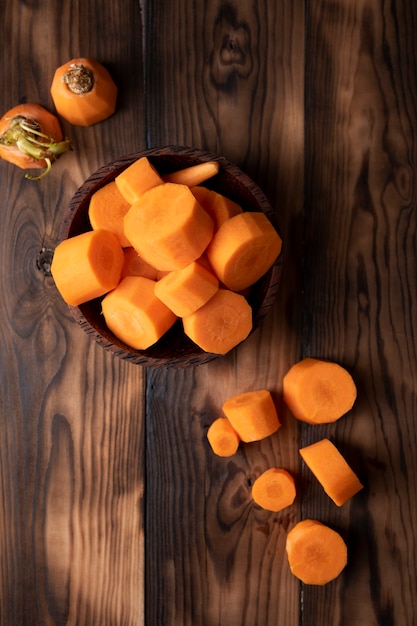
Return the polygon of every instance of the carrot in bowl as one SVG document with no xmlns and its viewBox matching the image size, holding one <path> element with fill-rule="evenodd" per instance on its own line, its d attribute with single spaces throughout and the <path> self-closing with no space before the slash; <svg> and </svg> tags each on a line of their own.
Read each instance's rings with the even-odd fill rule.
<svg viewBox="0 0 417 626">
<path fill-rule="evenodd" d="M 243 210 L 241 206 L 225 196 L 215 191 L 202 186 L 195 186 L 190 189 L 201 205 L 209 214 L 213 220 L 214 224 L 214 230 L 217 231 L 221 224 L 228 219 L 242 212 Z"/>
<path fill-rule="evenodd" d="M 277 512 L 289 506 L 294 502 L 296 495 L 295 481 L 291 474 L 286 470 L 282 468 L 277 468 L 273 467 L 266 470 L 254 481 L 252 488 L 252 497 L 255 503 L 267 510 Z"/>
<path fill-rule="evenodd" d="M 158 280 L 158 272 L 156 269 L 141 258 L 133 247 L 127 247 L 123 249 L 124 261 L 121 274 L 121 279 L 127 276 L 142 276 L 154 280 Z"/>
<path fill-rule="evenodd" d="M 119 191 L 115 182 L 111 181 L 92 194 L 89 205 L 88 213 L 89 219 L 93 229 L 104 229 L 113 233 L 118 239 L 122 247 L 129 247 L 130 243 L 124 233 L 124 216 L 130 208 L 131 205 L 125 200 Z"/>
<path fill-rule="evenodd" d="M 184 168 L 168 174 L 163 175 L 164 182 L 169 182 L 187 185 L 189 188 L 200 184 L 216 175 L 219 171 L 220 165 L 217 161 L 208 161 Z"/>
<path fill-rule="evenodd" d="M 318 521 L 309 519 L 305 519 L 297 523 L 287 535 L 286 546 L 286 551 L 291 572 L 304 583 L 310 585 L 324 585 L 333 580 L 342 572 L 347 563 L 347 547 L 341 535 L 334 530 Z"/>
<path fill-rule="evenodd" d="M 147 157 L 140 157 L 119 174 L 115 177 L 115 182 L 120 192 L 127 202 L 133 204 L 140 199 L 143 194 L 150 189 L 164 182 L 153 165 Z"/>
<path fill-rule="evenodd" d="M 252 442 L 260 440 L 269 436 L 278 430 L 281 425 L 278 416 L 276 408 L 269 390 L 262 389 L 252 391 L 244 392 L 231 397 L 225 401 L 222 407 L 223 412 L 239 435 L 242 441 L 247 442 Z"/>
<path fill-rule="evenodd" d="M 356 399 L 357 392 L 355 384 L 350 374 L 343 367 L 336 363 L 308 357 L 294 364 L 283 378 L 283 397 L 286 404 L 296 419 L 312 424 L 330 423 L 336 421 L 351 409 Z"/>
<path fill-rule="evenodd" d="M 239 446 L 240 440 L 239 436 L 233 428 L 228 419 L 224 417 L 219 417 L 211 424 L 207 432 L 207 438 L 214 453 L 219 456 L 226 457 L 234 455 L 237 451 Z"/>
</svg>

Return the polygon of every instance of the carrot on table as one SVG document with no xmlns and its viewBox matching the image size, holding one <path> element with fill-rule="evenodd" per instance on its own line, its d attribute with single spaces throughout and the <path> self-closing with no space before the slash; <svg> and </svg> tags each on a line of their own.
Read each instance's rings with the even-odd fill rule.
<svg viewBox="0 0 417 626">
<path fill-rule="evenodd" d="M 255 503 L 267 510 L 277 512 L 290 505 L 294 502 L 296 495 L 295 481 L 291 474 L 286 470 L 282 468 L 277 468 L 273 467 L 266 470 L 254 481 L 252 488 L 252 497 Z"/>
<path fill-rule="evenodd" d="M 201 256 L 211 239 L 213 231 L 213 221 L 199 204 L 187 186 L 173 183 L 163 183 L 152 188 L 142 195 L 140 199 L 134 203 L 124 218 L 124 231 L 126 236 L 138 253 L 149 263 L 159 270 L 176 270 L 184 267 Z"/>
<path fill-rule="evenodd" d="M 214 223 L 214 230 L 217 231 L 221 224 L 228 219 L 242 212 L 243 210 L 241 206 L 225 196 L 215 191 L 202 186 L 195 186 L 191 188 L 193 194 L 201 205 L 209 214 L 212 218 Z"/>
<path fill-rule="evenodd" d="M 197 261 L 193 261 L 184 268 L 170 272 L 158 280 L 155 286 L 155 293 L 177 316 L 182 317 L 193 313 L 202 306 L 215 294 L 218 289 L 218 280 L 216 276 Z"/>
<path fill-rule="evenodd" d="M 174 183 L 187 185 L 189 187 L 193 187 L 199 185 L 210 178 L 214 176 L 218 173 L 220 166 L 219 162 L 215 161 L 208 161 L 184 168 L 168 174 L 163 175 L 164 181 Z"/>
<path fill-rule="evenodd" d="M 283 378 L 283 399 L 295 418 L 311 424 L 319 424 L 333 422 L 337 420 L 351 409 L 356 399 L 357 392 L 355 384 L 350 374 L 343 367 L 336 363 L 308 357 L 294 364 Z"/>
<path fill-rule="evenodd" d="M 238 394 L 226 400 L 222 406 L 222 410 L 240 437 L 243 442 L 252 442 L 260 440 L 269 436 L 278 430 L 281 424 L 280 423 L 275 405 L 269 390 L 261 389 Z"/>
<path fill-rule="evenodd" d="M 287 535 L 286 548 L 289 566 L 292 573 L 304 583 L 310 585 L 324 585 L 338 577 L 347 564 L 347 547 L 341 535 L 334 530 L 318 521 L 309 519 L 305 519 L 297 523 Z"/>
<path fill-rule="evenodd" d="M 120 192 L 127 202 L 134 204 L 148 190 L 164 182 L 158 173 L 156 169 L 152 164 L 147 157 L 140 157 L 115 177 L 115 182 Z"/>
<path fill-rule="evenodd" d="M 325 438 L 317 442 L 308 446 L 301 448 L 299 452 L 304 461 L 322 486 L 326 494 L 334 501 L 337 506 L 341 506 L 362 489 L 363 487 L 358 478 L 342 455 L 333 443 L 329 439 Z"/>
<path fill-rule="evenodd" d="M 114 113 L 116 108 L 117 88 L 108 70 L 96 60 L 87 58 L 74 58 L 56 69 L 53 78 L 50 90 L 53 101 L 58 114 L 72 124 L 83 126 L 89 126 L 104 120 Z"/>
<path fill-rule="evenodd" d="M 121 273 L 121 279 L 127 276 L 142 276 L 156 281 L 158 277 L 158 271 L 144 260 L 140 256 L 133 247 L 127 247 L 123 249 L 124 261 Z"/>
<path fill-rule="evenodd" d="M 252 309 L 244 297 L 229 290 L 221 288 L 201 307 L 193 313 L 182 318 L 184 333 L 195 343 L 205 351 L 217 354 L 225 354 L 247 338 L 252 328 Z"/>
<path fill-rule="evenodd" d="M 177 318 L 154 294 L 155 281 L 143 277 L 127 276 L 118 284 L 116 288 L 105 296 L 102 302 L 102 311 L 106 324 L 113 334 L 129 346 L 135 349 L 142 350 L 146 349 L 158 341 L 162 336 L 175 322 Z"/>
<path fill-rule="evenodd" d="M 223 222 L 213 237 L 207 249 L 207 257 L 220 281 L 227 287 L 234 291 L 240 291 L 252 285 L 265 274 L 277 258 L 281 250 L 282 242 L 277 232 L 265 214 L 260 212 L 242 212 Z"/>
<path fill-rule="evenodd" d="M 214 453 L 219 456 L 226 457 L 234 455 L 238 450 L 240 439 L 238 435 L 228 420 L 223 417 L 219 417 L 211 424 L 207 432 L 207 438 Z"/>
<path fill-rule="evenodd" d="M 77 306 L 89 300 L 103 295 L 115 287 L 119 282 L 123 261 L 123 252 L 118 240 L 111 232 L 104 230 L 92 230 L 64 240 L 56 246 L 51 266 L 51 272 L 58 290 L 65 301 L 70 305 Z"/>
<path fill-rule="evenodd" d="M 93 229 L 104 229 L 113 233 L 118 239 L 122 247 L 128 247 L 131 245 L 124 233 L 124 216 L 130 208 L 131 205 L 127 202 L 121 194 L 115 182 L 111 181 L 92 194 L 89 205 L 88 212 L 89 219 Z"/>
</svg>

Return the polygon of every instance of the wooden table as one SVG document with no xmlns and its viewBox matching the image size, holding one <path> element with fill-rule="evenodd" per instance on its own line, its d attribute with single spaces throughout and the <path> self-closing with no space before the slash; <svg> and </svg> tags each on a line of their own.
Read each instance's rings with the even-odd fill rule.
<svg viewBox="0 0 417 626">
<path fill-rule="evenodd" d="M 38 2 L 3 0 L 1 4 L 1 114 L 19 102 L 36 101 L 53 110 L 49 89 L 55 67 L 76 56 L 96 57 L 110 70 L 119 88 L 118 111 L 111 119 L 86 129 L 61 123 L 73 142 L 74 151 L 61 157 L 45 180 L 27 181 L 20 169 L 0 162 L 1 271 L 0 572 L 0 625 L 155 626 L 417 626 L 417 555 L 417 335 L 416 181 L 417 139 L 417 14 L 414 1 L 280 0 L 137 1 L 45 0 Z M 192 369 L 147 369 L 121 361 L 94 343 L 76 326 L 48 271 L 62 216 L 74 192 L 88 175 L 115 157 L 167 143 L 200 147 L 223 155 L 240 165 L 265 191 L 274 207 L 284 242 L 284 274 L 276 305 L 260 330 L 227 356 Z M 306 355 L 337 361 L 353 373 L 359 396 L 352 412 L 333 425 L 311 427 L 297 422 L 282 405 L 282 378 L 291 365 Z M 276 436 L 242 448 L 229 460 L 213 456 L 205 434 L 227 396 L 257 388 L 268 388 L 274 394 L 283 424 Z M 304 586 L 290 573 L 285 554 L 286 535 L 297 519 L 315 517 L 339 530 L 348 544 L 349 563 L 341 577 L 324 587 Z M 365 489 L 340 509 L 332 503 L 302 463 L 297 448 L 325 436 L 334 440 L 363 482 Z M 282 464 L 297 477 L 298 495 L 295 505 L 277 514 L 258 509 L 251 500 L 251 484 L 263 468 Z"/>
</svg>

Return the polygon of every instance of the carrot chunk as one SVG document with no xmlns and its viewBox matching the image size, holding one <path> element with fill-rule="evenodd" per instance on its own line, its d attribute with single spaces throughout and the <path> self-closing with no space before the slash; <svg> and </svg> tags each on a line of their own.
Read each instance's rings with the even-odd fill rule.
<svg viewBox="0 0 417 626">
<path fill-rule="evenodd" d="M 337 448 L 329 439 L 325 438 L 315 443 L 300 449 L 299 452 L 304 461 L 320 483 L 328 496 L 334 501 L 337 506 L 341 506 L 364 487 L 358 478 Z"/>
<path fill-rule="evenodd" d="M 214 453 L 219 456 L 226 457 L 234 455 L 238 450 L 240 439 L 238 435 L 228 420 L 223 417 L 219 417 L 210 426 L 207 433 L 207 438 Z"/>
<path fill-rule="evenodd" d="M 193 313 L 202 306 L 215 294 L 218 289 L 218 280 L 216 276 L 197 261 L 194 261 L 182 269 L 170 272 L 161 278 L 155 285 L 155 293 L 177 316 L 182 317 Z"/>
<path fill-rule="evenodd" d="M 62 241 L 55 249 L 51 267 L 51 272 L 57 288 L 66 302 L 71 305 L 76 306 L 94 298 L 101 296 L 115 287 L 119 283 L 123 261 L 123 252 L 118 240 L 111 232 L 104 230 L 92 230 Z"/>
<path fill-rule="evenodd" d="M 269 390 L 261 389 L 242 393 L 234 396 L 225 401 L 222 407 L 223 412 L 239 435 L 242 441 L 247 442 L 252 442 L 260 440 L 269 436 L 278 430 L 280 424 L 276 408 Z"/>
<path fill-rule="evenodd" d="M 235 202 L 221 194 L 215 191 L 202 186 L 195 186 L 191 188 L 193 194 L 201 205 L 209 214 L 213 220 L 214 224 L 214 231 L 216 232 L 222 223 L 228 219 L 242 212 L 243 210 L 241 206 Z"/>
<path fill-rule="evenodd" d="M 147 157 L 141 157 L 134 162 L 119 174 L 115 177 L 115 183 L 122 195 L 129 204 L 134 204 L 145 192 L 154 187 L 163 183 L 162 179 L 155 168 L 151 163 Z"/>
<path fill-rule="evenodd" d="M 242 212 L 223 222 L 213 237 L 207 249 L 208 259 L 219 279 L 225 286 L 234 291 L 240 291 L 250 286 L 263 276 L 272 265 L 280 253 L 282 244 L 280 237 L 265 214 L 256 212 Z"/>
<path fill-rule="evenodd" d="M 191 314 L 183 317 L 183 325 L 185 334 L 200 347 L 205 351 L 217 354 L 225 354 L 244 340 L 249 334 L 252 328 L 252 309 L 243 296 L 224 289 L 218 289 L 208 302 Z"/>
<path fill-rule="evenodd" d="M 286 551 L 291 572 L 304 583 L 310 585 L 324 585 L 338 577 L 347 564 L 347 547 L 340 534 L 329 527 L 316 520 L 307 519 L 298 522 L 288 534 L 286 542 Z"/>
<path fill-rule="evenodd" d="M 121 279 L 127 276 L 142 276 L 156 281 L 158 277 L 158 271 L 139 256 L 135 249 L 132 247 L 127 247 L 123 249 L 124 261 L 121 273 Z"/>
<path fill-rule="evenodd" d="M 357 392 L 355 384 L 350 374 L 342 367 L 336 363 L 308 357 L 293 365 L 284 377 L 283 382 L 283 397 L 286 404 L 296 418 L 307 423 L 316 424 L 334 422 L 351 409 L 356 399 Z"/>
<path fill-rule="evenodd" d="M 142 277 L 126 276 L 115 289 L 105 296 L 102 302 L 102 310 L 107 326 L 115 335 L 129 346 L 139 350 L 144 350 L 152 345 L 173 325 L 177 318 L 155 295 L 154 291 L 155 281 Z"/>
<path fill-rule="evenodd" d="M 124 233 L 124 216 L 130 208 L 131 205 L 127 202 L 121 194 L 115 182 L 111 181 L 97 191 L 93 193 L 90 200 L 88 212 L 89 219 L 93 229 L 104 229 L 113 233 L 118 239 L 122 247 L 127 247 L 131 245 Z"/>
<path fill-rule="evenodd" d="M 184 267 L 201 256 L 211 239 L 213 231 L 213 223 L 210 217 L 199 204 L 187 186 L 174 183 L 165 183 L 154 187 L 143 194 L 139 201 L 133 204 L 124 219 L 124 232 L 131 244 L 145 260 L 159 270 L 176 270 Z"/>
<path fill-rule="evenodd" d="M 254 482 L 252 488 L 252 495 L 254 502 L 264 509 L 277 512 L 290 505 L 294 502 L 296 495 L 296 491 L 294 479 L 290 473 L 286 469 L 272 467 L 262 473 Z"/>
<path fill-rule="evenodd" d="M 209 161 L 208 162 L 204 162 L 185 168 L 183 168 L 172 173 L 167 174 L 163 176 L 164 181 L 174 183 L 187 185 L 188 187 L 192 187 L 198 185 L 212 177 L 218 173 L 220 165 L 217 161 Z"/>
</svg>

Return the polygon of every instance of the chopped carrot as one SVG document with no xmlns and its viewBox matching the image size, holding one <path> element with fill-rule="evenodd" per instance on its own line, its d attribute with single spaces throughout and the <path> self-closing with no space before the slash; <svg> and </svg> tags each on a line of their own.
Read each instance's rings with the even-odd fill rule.
<svg viewBox="0 0 417 626">
<path fill-rule="evenodd" d="M 143 194 L 150 189 L 164 182 L 158 173 L 156 169 L 152 164 L 147 157 L 141 157 L 135 161 L 119 174 L 115 177 L 115 182 L 120 192 L 127 202 L 133 204 L 138 201 Z"/>
<path fill-rule="evenodd" d="M 336 363 L 308 357 L 302 360 L 292 366 L 283 379 L 283 397 L 286 404 L 296 419 L 312 424 L 318 424 L 334 422 L 351 409 L 356 399 L 357 392 L 355 384 L 350 374 L 342 367 Z"/>
<path fill-rule="evenodd" d="M 121 279 L 127 276 L 142 276 L 156 281 L 158 277 L 158 271 L 153 267 L 141 258 L 133 247 L 127 247 L 123 249 L 124 259 L 121 275 Z"/>
<path fill-rule="evenodd" d="M 225 401 L 222 407 L 223 412 L 239 435 L 242 441 L 247 442 L 252 442 L 260 440 L 269 436 L 278 430 L 281 424 L 280 424 L 276 408 L 270 392 L 264 389 L 241 393 L 234 396 Z"/>
<path fill-rule="evenodd" d="M 190 188 L 193 194 L 201 205 L 209 214 L 212 218 L 214 223 L 214 231 L 216 232 L 222 223 L 228 219 L 242 212 L 243 210 L 241 206 L 225 196 L 215 191 L 202 186 L 197 186 Z"/>
<path fill-rule="evenodd" d="M 193 313 L 202 306 L 215 294 L 218 289 L 218 280 L 216 276 L 197 261 L 194 261 L 184 268 L 170 272 L 161 278 L 157 283 L 155 287 L 155 293 L 177 316 L 182 317 Z"/>
<path fill-rule="evenodd" d="M 220 165 L 217 161 L 207 161 L 209 162 L 204 162 L 188 167 L 176 171 L 168 174 L 163 175 L 164 181 L 174 183 L 187 185 L 189 187 L 193 187 L 199 185 L 210 178 L 216 175 L 219 171 Z"/>
<path fill-rule="evenodd" d="M 264 509 L 277 512 L 289 506 L 294 502 L 296 495 L 295 481 L 291 474 L 285 469 L 272 467 L 262 473 L 254 482 L 252 488 L 252 495 L 254 502 Z"/>
<path fill-rule="evenodd" d="M 326 494 L 334 501 L 337 506 L 341 506 L 362 489 L 363 487 L 358 478 L 337 448 L 329 439 L 325 438 L 317 442 L 308 446 L 302 448 L 298 451 L 305 462 L 322 486 Z"/>
<path fill-rule="evenodd" d="M 185 334 L 200 347 L 205 351 L 217 354 L 225 354 L 244 340 L 249 334 L 252 328 L 252 310 L 244 297 L 229 290 L 218 289 L 208 302 L 191 314 L 183 317 L 183 326 Z"/>
<path fill-rule="evenodd" d="M 145 260 L 159 270 L 176 270 L 184 267 L 201 256 L 211 239 L 213 231 L 213 221 L 199 204 L 187 186 L 173 183 L 165 183 L 151 188 L 141 196 L 140 200 L 133 204 L 124 219 L 124 232 L 131 244 Z"/>
<path fill-rule="evenodd" d="M 208 430 L 207 435 L 208 440 L 214 453 L 219 456 L 226 457 L 234 455 L 238 450 L 240 439 L 238 435 L 228 420 L 223 417 L 218 417 L 211 425 Z"/>
<path fill-rule="evenodd" d="M 116 108 L 117 88 L 108 70 L 96 60 L 85 58 L 74 58 L 56 69 L 53 78 L 50 90 L 53 101 L 58 114 L 72 124 L 82 126 L 89 126 L 104 120 L 113 114 Z"/>
<path fill-rule="evenodd" d="M 340 574 L 347 564 L 347 546 L 339 533 L 318 521 L 309 519 L 305 519 L 297 523 L 287 535 L 286 546 L 286 551 L 291 572 L 304 583 L 310 585 L 324 585 L 333 580 Z"/>
<path fill-rule="evenodd" d="M 51 272 L 58 290 L 65 301 L 70 305 L 77 306 L 91 299 L 101 296 L 115 287 L 119 282 L 123 261 L 123 252 L 118 240 L 111 232 L 104 230 L 94 230 L 63 240 L 55 249 L 51 267 Z"/>
<path fill-rule="evenodd" d="M 129 247 L 130 243 L 124 233 L 124 216 L 130 208 L 130 205 L 122 196 L 115 182 L 111 181 L 92 194 L 89 205 L 88 214 L 91 225 L 95 230 L 100 229 L 110 230 L 118 239 L 122 247 Z"/>
<path fill-rule="evenodd" d="M 105 296 L 102 302 L 102 312 L 108 328 L 121 340 L 130 347 L 140 350 L 146 349 L 158 341 L 167 330 L 173 325 L 177 318 L 154 294 L 155 281 L 143 277 L 127 276 L 120 282 L 116 288 Z"/>
<path fill-rule="evenodd" d="M 260 212 L 242 212 L 225 221 L 215 233 L 207 250 L 208 259 L 219 279 L 225 286 L 234 291 L 240 291 L 250 286 L 263 276 L 272 265 L 280 253 L 282 243 L 280 237 L 265 214 Z"/>
</svg>

